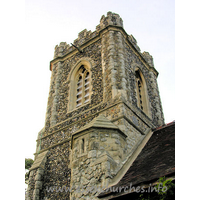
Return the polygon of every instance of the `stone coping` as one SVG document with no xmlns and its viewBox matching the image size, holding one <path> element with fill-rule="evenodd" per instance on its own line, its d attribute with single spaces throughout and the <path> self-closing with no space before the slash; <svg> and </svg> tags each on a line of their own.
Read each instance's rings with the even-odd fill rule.
<svg viewBox="0 0 200 200">
<path fill-rule="evenodd" d="M 36 169 L 40 167 L 40 168 L 44 169 L 45 161 L 46 156 L 48 152 L 48 150 L 47 150 L 45 151 L 44 151 L 39 154 L 38 155 L 35 160 L 33 164 L 29 170 L 30 171 L 34 169 Z"/>
</svg>

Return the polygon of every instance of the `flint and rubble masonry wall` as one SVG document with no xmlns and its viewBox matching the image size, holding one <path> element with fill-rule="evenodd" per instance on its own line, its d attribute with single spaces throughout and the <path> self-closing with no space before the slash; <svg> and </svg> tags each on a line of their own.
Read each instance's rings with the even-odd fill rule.
<svg viewBox="0 0 200 200">
<path fill-rule="evenodd" d="M 151 113 L 152 122 L 153 122 L 155 126 L 159 126 L 164 124 L 164 117 L 162 109 L 157 81 L 155 74 L 150 70 L 147 69 L 141 61 L 134 50 L 130 48 L 130 47 L 126 42 L 126 49 L 125 47 L 126 53 L 126 67 L 127 77 L 129 77 L 128 82 L 129 80 L 129 85 L 126 87 L 130 87 L 130 94 L 133 106 L 137 106 L 136 89 L 136 87 L 135 74 L 134 74 L 136 67 L 140 69 L 145 79 L 147 88 L 149 104 Z M 146 58 L 149 55 L 146 51 L 145 54 Z M 153 65 L 152 62 L 151 65 Z"/>
<path fill-rule="evenodd" d="M 51 85 L 49 95 L 47 110 L 45 126 L 45 135 L 49 132 L 49 128 L 54 125 L 65 120 L 69 117 L 77 113 L 81 113 L 83 110 L 88 109 L 94 106 L 103 101 L 102 79 L 101 54 L 101 40 L 99 40 L 95 43 L 90 45 L 84 49 L 84 54 L 78 53 L 74 55 L 68 59 L 63 62 L 58 63 L 53 65 L 52 72 Z M 93 90 L 93 94 L 92 95 L 90 104 L 85 107 L 78 108 L 75 112 L 68 113 L 69 86 L 69 82 L 67 79 L 71 70 L 79 60 L 85 58 L 92 59 L 93 63 L 91 70 L 92 77 L 91 78 L 92 82 L 91 82 Z"/>
</svg>

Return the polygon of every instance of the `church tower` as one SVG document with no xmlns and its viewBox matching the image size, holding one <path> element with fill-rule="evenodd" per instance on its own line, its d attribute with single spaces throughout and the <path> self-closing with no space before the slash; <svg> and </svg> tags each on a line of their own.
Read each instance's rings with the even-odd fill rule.
<svg viewBox="0 0 200 200">
<path fill-rule="evenodd" d="M 94 190 L 91 191 L 87 190 L 80 191 L 80 188 L 84 188 L 97 187 L 102 188 L 117 182 L 126 171 L 132 159 L 137 156 L 139 151 L 151 135 L 153 129 L 164 124 L 164 120 L 162 108 L 157 82 L 158 73 L 154 67 L 152 56 L 147 52 L 141 52 L 136 40 L 133 36 L 126 33 L 123 27 L 123 22 L 119 15 L 111 12 L 108 12 L 106 17 L 102 16 L 99 24 L 94 32 L 84 30 L 79 33 L 77 38 L 72 45 L 63 42 L 56 46 L 53 60 L 50 62 L 51 78 L 45 124 L 44 128 L 38 133 L 37 144 L 34 163 L 30 169 L 28 190 L 26 196 L 26 200 L 47 199 L 97 199 L 98 191 Z M 67 189 L 71 189 L 70 193 Z"/>
</svg>

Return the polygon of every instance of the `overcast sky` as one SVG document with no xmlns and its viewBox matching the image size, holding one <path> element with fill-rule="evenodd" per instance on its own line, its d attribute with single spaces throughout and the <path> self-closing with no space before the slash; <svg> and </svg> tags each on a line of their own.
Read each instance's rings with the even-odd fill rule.
<svg viewBox="0 0 200 200">
<path fill-rule="evenodd" d="M 110 11 L 119 14 L 123 21 L 125 31 L 135 37 L 142 52 L 147 51 L 153 56 L 155 67 L 159 73 L 158 81 L 162 104 L 166 123 L 175 120 L 174 106 L 175 84 L 175 19 L 174 0 L 128 0 L 124 1 L 118 0 L 103 0 L 99 1 L 89 0 L 75 0 L 71 1 L 65 0 L 25 0 L 25 48 L 23 54 L 23 58 L 26 64 L 22 66 L 24 73 L 23 82 L 25 83 L 22 101 L 19 101 L 19 106 L 22 107 L 23 129 L 29 137 L 26 140 L 25 157 L 33 158 L 33 153 L 35 152 L 37 135 L 44 125 L 48 97 L 51 73 L 49 70 L 49 63 L 53 58 L 55 46 L 61 42 L 72 43 L 78 37 L 78 33 L 84 29 L 95 31 L 96 27 L 99 23 L 102 15 L 107 15 L 107 12 Z"/>
</svg>

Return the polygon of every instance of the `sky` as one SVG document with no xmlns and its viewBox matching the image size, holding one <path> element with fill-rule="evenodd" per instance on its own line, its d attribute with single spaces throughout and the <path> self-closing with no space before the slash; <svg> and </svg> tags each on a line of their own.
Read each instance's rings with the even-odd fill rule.
<svg viewBox="0 0 200 200">
<path fill-rule="evenodd" d="M 116 0 L 104 0 L 98 1 L 86 0 L 82 1 L 78 0 L 69 1 L 63 0 L 25 0 L 25 20 L 24 39 L 25 45 L 23 55 L 26 64 L 22 67 L 24 72 L 23 83 L 25 81 L 23 97 L 24 101 L 19 103 L 19 107 L 23 105 L 23 129 L 28 135 L 25 146 L 25 158 L 33 158 L 34 151 L 35 153 L 37 134 L 44 126 L 50 83 L 51 72 L 49 69 L 49 63 L 53 58 L 55 46 L 61 42 L 72 43 L 78 37 L 78 33 L 85 29 L 95 31 L 96 27 L 100 22 L 101 16 L 104 15 L 109 11 L 119 14 L 123 21 L 125 31 L 135 37 L 142 52 L 147 51 L 153 56 L 155 68 L 159 72 L 158 83 L 166 124 L 175 120 L 175 107 L 174 103 L 175 89 L 175 4 L 174 0 L 145 0 L 141 1 L 131 0 L 122 1 Z"/>
</svg>

